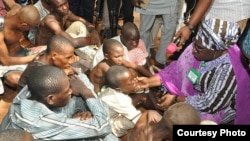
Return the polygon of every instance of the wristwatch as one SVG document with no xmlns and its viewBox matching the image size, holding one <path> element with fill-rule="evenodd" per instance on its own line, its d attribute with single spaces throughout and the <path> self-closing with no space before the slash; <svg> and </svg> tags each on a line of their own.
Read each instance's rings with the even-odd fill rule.
<svg viewBox="0 0 250 141">
<path fill-rule="evenodd" d="M 192 25 L 187 21 L 184 22 L 184 23 L 189 29 L 192 33 L 195 33 L 196 28 L 197 27 Z"/>
</svg>

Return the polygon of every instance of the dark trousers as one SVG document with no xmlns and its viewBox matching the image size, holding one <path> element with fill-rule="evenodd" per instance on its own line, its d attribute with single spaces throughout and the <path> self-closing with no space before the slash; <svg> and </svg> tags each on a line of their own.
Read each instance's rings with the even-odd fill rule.
<svg viewBox="0 0 250 141">
<path fill-rule="evenodd" d="M 74 14 L 83 18 L 88 21 L 88 22 L 93 23 L 94 9 L 95 1 L 93 0 L 68 0 L 70 8 L 70 9 Z"/>
<path fill-rule="evenodd" d="M 117 35 L 118 23 L 118 18 L 120 10 L 121 0 L 107 0 L 108 7 L 109 13 L 109 17 L 111 32 L 111 37 L 113 37 Z"/>
<path fill-rule="evenodd" d="M 133 10 L 134 12 L 134 7 L 131 2 L 131 0 L 122 0 L 122 5 L 120 13 L 123 14 L 123 18 L 124 22 L 123 23 L 129 22 L 133 22 L 134 21 Z"/>
</svg>

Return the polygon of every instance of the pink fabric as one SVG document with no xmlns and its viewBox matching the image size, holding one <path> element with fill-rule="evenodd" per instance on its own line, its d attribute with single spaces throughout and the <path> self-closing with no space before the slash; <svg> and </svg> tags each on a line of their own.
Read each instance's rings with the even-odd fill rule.
<svg viewBox="0 0 250 141">
<path fill-rule="evenodd" d="M 4 5 L 2 0 L 0 2 L 0 16 L 5 16 L 6 14 L 5 6 Z"/>
<path fill-rule="evenodd" d="M 187 96 L 191 96 L 195 94 L 195 91 L 191 82 L 187 79 L 186 75 L 190 68 L 195 68 L 196 70 L 199 66 L 200 62 L 193 57 L 192 52 L 193 44 L 190 44 L 185 50 L 182 54 L 177 61 L 172 62 L 172 63 L 157 74 L 160 78 L 162 82 L 170 92 L 171 93 L 176 95 Z M 233 69 L 235 73 L 237 84 L 236 107 L 236 113 L 235 124 L 249 124 L 250 126 L 250 75 L 247 71 L 243 66 L 241 62 L 240 57 L 241 53 L 238 46 L 234 45 L 232 48 L 228 49 L 229 57 L 230 55 L 230 60 L 232 63 Z"/>
<path fill-rule="evenodd" d="M 233 68 L 235 72 L 237 83 L 238 84 L 237 86 L 236 105 L 236 117 L 234 123 L 237 124 L 246 124 L 250 125 L 250 74 L 248 74 L 247 70 L 246 70 L 241 62 L 240 56 L 241 54 L 239 47 L 235 45 L 234 47 L 228 50 L 230 55 L 230 59 L 232 63 Z"/>
<path fill-rule="evenodd" d="M 172 43 L 169 44 L 166 49 L 166 53 L 168 54 L 172 54 L 177 51 L 177 45 L 176 44 L 172 42 Z"/>
<path fill-rule="evenodd" d="M 148 54 L 145 43 L 140 39 L 139 42 L 138 46 L 135 48 L 129 51 L 128 52 L 128 56 L 130 61 L 133 62 L 138 65 L 144 65 L 146 63 L 146 59 L 148 55 Z"/>
<path fill-rule="evenodd" d="M 190 68 L 195 68 L 196 70 L 199 66 L 199 61 L 196 60 L 192 54 L 192 44 L 188 46 L 179 58 L 178 61 L 174 61 L 157 74 L 161 79 L 162 82 L 166 87 L 169 91 L 171 93 L 176 95 L 187 96 L 194 95 L 194 92 L 192 83 L 188 80 L 186 76 Z"/>
<path fill-rule="evenodd" d="M 203 121 L 204 120 L 208 120 L 216 122 L 217 124 L 221 124 L 220 123 L 224 114 L 225 110 L 222 110 L 218 112 L 213 114 L 206 114 L 208 113 L 204 114 L 200 114 L 201 120 Z"/>
</svg>

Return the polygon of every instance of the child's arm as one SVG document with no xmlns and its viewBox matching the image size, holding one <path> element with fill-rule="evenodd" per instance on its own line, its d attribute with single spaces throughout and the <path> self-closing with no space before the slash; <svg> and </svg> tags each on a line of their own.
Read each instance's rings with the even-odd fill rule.
<svg viewBox="0 0 250 141">
<path fill-rule="evenodd" d="M 90 75 L 90 80 L 94 86 L 94 90 L 97 94 L 101 89 L 101 88 L 104 84 L 104 76 L 109 67 L 110 66 L 105 65 L 107 64 L 105 63 L 100 62 L 96 67 L 91 70 Z"/>
<path fill-rule="evenodd" d="M 148 70 L 142 66 L 138 65 L 137 64 L 135 70 L 136 70 L 144 76 L 149 77 L 153 76 L 153 74 Z"/>
<path fill-rule="evenodd" d="M 126 67 L 131 68 L 135 70 L 144 76 L 149 77 L 153 76 L 153 74 L 148 70 L 142 66 L 136 64 L 128 61 L 127 60 L 123 60 L 123 65 Z"/>
<path fill-rule="evenodd" d="M 20 5 L 19 4 L 14 1 L 16 0 L 3 0 L 4 5 L 6 6 L 8 12 L 10 9 L 14 9 L 16 7 L 20 8 L 22 6 Z"/>
<path fill-rule="evenodd" d="M 140 88 L 143 89 L 152 87 L 161 86 L 161 79 L 156 75 L 155 75 L 151 77 L 137 77 L 136 79 L 139 84 Z"/>
</svg>

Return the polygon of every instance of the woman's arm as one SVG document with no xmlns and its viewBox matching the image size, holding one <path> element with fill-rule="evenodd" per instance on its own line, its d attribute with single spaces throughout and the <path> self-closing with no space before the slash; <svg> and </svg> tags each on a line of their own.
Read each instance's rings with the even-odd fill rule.
<svg viewBox="0 0 250 141">
<path fill-rule="evenodd" d="M 155 75 L 151 77 L 137 77 L 136 79 L 138 82 L 139 87 L 142 89 L 148 88 L 151 87 L 161 86 L 161 82 L 160 78 L 156 75 Z"/>
<path fill-rule="evenodd" d="M 192 31 L 198 24 L 204 16 L 212 4 L 213 2 L 213 0 L 199 0 L 196 6 L 194 11 L 189 20 L 190 21 L 187 21 L 181 29 L 176 33 L 175 37 L 180 37 L 181 39 L 180 38 L 180 43 L 178 44 L 182 44 L 187 40 L 188 40 L 192 32 Z"/>
</svg>

